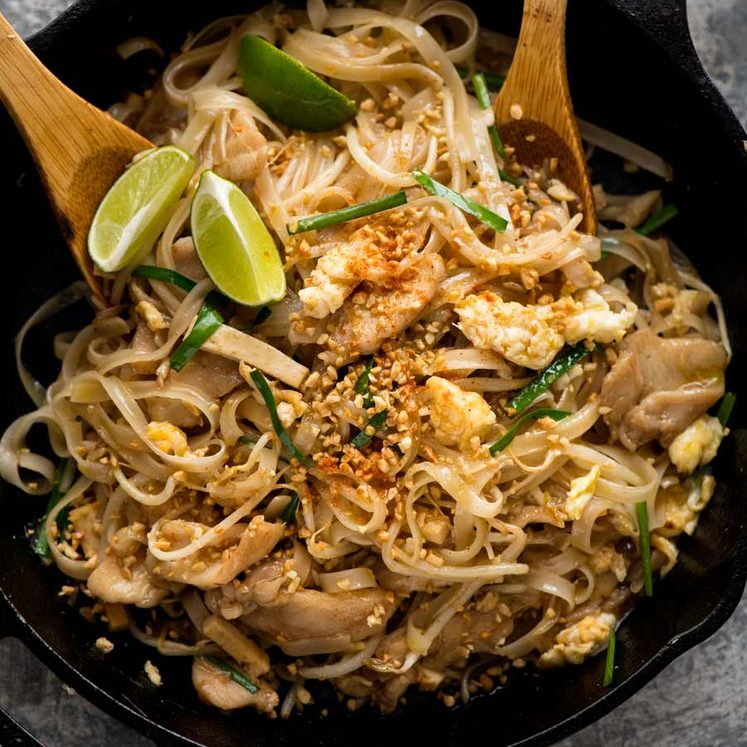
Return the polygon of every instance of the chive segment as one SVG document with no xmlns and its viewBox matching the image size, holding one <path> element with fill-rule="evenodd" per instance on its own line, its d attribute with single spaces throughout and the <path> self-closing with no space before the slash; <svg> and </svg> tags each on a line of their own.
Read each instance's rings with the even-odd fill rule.
<svg viewBox="0 0 747 747">
<path fill-rule="evenodd" d="M 286 524 L 290 523 L 294 518 L 300 502 L 300 498 L 296 492 L 291 492 L 289 501 L 281 513 L 281 521 Z"/>
<path fill-rule="evenodd" d="M 388 414 L 388 410 L 383 410 L 370 417 L 366 425 L 351 441 L 351 445 L 358 449 L 360 449 L 371 441 L 375 434 L 368 434 L 366 431 L 368 427 L 373 427 L 375 431 L 382 427 L 386 421 Z"/>
<path fill-rule="evenodd" d="M 508 221 L 482 205 L 454 191 L 442 184 L 420 170 L 412 171 L 413 178 L 431 195 L 446 199 L 464 212 L 473 216 L 499 233 L 503 233 L 508 225 Z"/>
<path fill-rule="evenodd" d="M 524 424 L 530 420 L 534 420 L 546 417 L 559 421 L 571 415 L 571 412 L 550 408 L 539 408 L 539 409 L 526 413 L 519 418 L 498 441 L 489 447 L 489 451 L 492 457 L 499 452 L 503 451 L 514 439 Z"/>
<path fill-rule="evenodd" d="M 50 495 L 44 515 L 37 527 L 32 545 L 33 551 L 38 555 L 45 558 L 51 557 L 51 550 L 48 543 L 45 529 L 47 518 L 56 505 L 64 498 L 66 492 L 61 489 L 62 481 L 68 465 L 68 459 L 62 459 L 56 468 L 55 476 Z M 69 509 L 66 508 L 59 512 L 56 518 L 56 524 L 60 537 L 64 532 L 68 524 Z"/>
<path fill-rule="evenodd" d="M 613 627 L 610 632 L 608 645 L 607 649 L 603 682 L 603 686 L 607 687 L 612 684 L 614 674 L 616 642 L 616 634 Z"/>
<path fill-rule="evenodd" d="M 636 513 L 639 527 L 640 541 L 640 550 L 643 573 L 645 595 L 652 598 L 653 592 L 653 584 L 651 564 L 651 557 L 648 508 L 647 504 L 644 500 L 643 502 L 636 503 Z"/>
<path fill-rule="evenodd" d="M 240 685 L 251 693 L 255 693 L 259 691 L 259 686 L 245 675 L 243 672 L 224 661 L 214 656 L 207 655 L 202 658 L 214 667 L 220 670 L 229 676 L 231 680 Z"/>
<path fill-rule="evenodd" d="M 407 203 L 407 195 L 403 190 L 399 192 L 354 205 L 318 215 L 300 218 L 293 228 L 290 223 L 286 225 L 289 235 L 297 234 L 351 221 L 363 217 L 395 208 Z"/>
<path fill-rule="evenodd" d="M 276 402 L 266 378 L 259 369 L 253 369 L 250 375 L 253 381 L 260 393 L 268 409 L 273 427 L 277 435 L 281 442 L 300 463 L 305 466 L 311 466 L 312 462 L 306 455 L 301 452 L 291 439 L 279 418 Z"/>
<path fill-rule="evenodd" d="M 726 427 L 734 407 L 736 399 L 736 395 L 732 392 L 726 392 L 722 400 L 718 410 L 717 417 L 722 427 Z"/>
<path fill-rule="evenodd" d="M 195 287 L 196 282 L 176 271 L 166 268 L 148 265 L 140 265 L 132 272 L 132 276 L 145 278 L 151 280 L 155 280 L 172 284 L 187 292 L 191 291 Z M 211 303 L 215 305 L 224 306 L 229 303 L 229 299 L 221 293 L 212 290 L 205 298 Z"/>
<path fill-rule="evenodd" d="M 566 373 L 576 364 L 588 356 L 591 351 L 582 345 L 577 345 L 563 353 L 546 369 L 509 401 L 507 408 L 513 411 L 513 415 L 518 415 L 531 405 L 534 400 L 543 393 L 561 376 Z"/>
<path fill-rule="evenodd" d="M 675 204 L 669 203 L 652 215 L 642 224 L 635 230 L 641 235 L 648 236 L 668 222 L 678 216 L 679 210 Z"/>
<path fill-rule="evenodd" d="M 223 316 L 206 301 L 200 309 L 195 322 L 190 332 L 171 356 L 170 364 L 172 369 L 178 372 L 186 365 L 204 344 L 224 322 Z"/>
<path fill-rule="evenodd" d="M 367 409 L 374 405 L 373 398 L 370 392 L 370 387 L 369 383 L 370 375 L 374 362 L 373 355 L 367 359 L 363 370 L 356 383 L 355 390 L 355 394 L 360 394 L 364 396 L 364 402 L 363 406 Z"/>
<path fill-rule="evenodd" d="M 487 87 L 489 91 L 496 92 L 500 91 L 506 80 L 505 76 L 494 72 L 486 71 L 481 71 L 479 74 L 483 76 Z M 467 79 L 470 74 L 470 69 L 465 66 L 457 66 L 457 71 L 462 79 Z"/>
<path fill-rule="evenodd" d="M 472 79 L 473 86 L 477 100 L 481 108 L 485 110 L 490 109 L 491 105 L 485 74 L 480 72 L 475 74 Z M 488 132 L 494 148 L 500 157 L 505 160 L 506 155 L 504 146 L 501 140 L 500 135 L 495 125 L 488 126 Z"/>
</svg>

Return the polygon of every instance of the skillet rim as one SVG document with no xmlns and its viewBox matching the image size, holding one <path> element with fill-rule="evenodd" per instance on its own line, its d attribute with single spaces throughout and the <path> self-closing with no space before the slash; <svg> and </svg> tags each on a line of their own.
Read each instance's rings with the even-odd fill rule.
<svg viewBox="0 0 747 747">
<path fill-rule="evenodd" d="M 700 622 L 673 638 L 624 681 L 600 693 L 599 697 L 576 713 L 537 733 L 518 741 L 513 745 L 545 745 L 574 733 L 609 713 L 651 681 L 667 666 L 684 653 L 707 639 L 726 623 L 739 603 L 747 580 L 747 535 L 739 541 L 730 560 L 734 570 L 726 592 Z M 681 68 L 709 108 L 713 110 L 725 129 L 724 138 L 729 137 L 735 144 L 747 141 L 747 134 L 701 64 L 689 33 L 685 12 L 685 0 L 661 0 L 657 11 L 649 14 L 648 0 L 604 0 L 629 19 Z M 160 744 L 174 744 L 206 747 L 203 743 L 169 729 L 98 685 L 61 656 L 45 639 L 43 633 L 33 627 L 15 606 L 4 588 L 0 586 L 0 637 L 11 635 L 18 637 L 46 666 L 88 700 L 112 716 Z M 63 44 L 67 31 L 81 21 L 97 6 L 106 4 L 107 0 L 79 0 L 27 41 L 32 50 L 42 56 Z"/>
</svg>

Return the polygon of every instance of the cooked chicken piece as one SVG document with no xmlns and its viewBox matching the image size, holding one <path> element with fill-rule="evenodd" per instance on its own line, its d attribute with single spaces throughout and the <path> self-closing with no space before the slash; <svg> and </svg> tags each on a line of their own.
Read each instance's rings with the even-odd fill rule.
<svg viewBox="0 0 747 747">
<path fill-rule="evenodd" d="M 476 392 L 468 392 L 444 378 L 433 376 L 427 380 L 425 387 L 426 402 L 428 402 L 430 415 L 429 421 L 437 440 L 448 446 L 459 445 L 461 449 L 469 446 L 471 439 L 475 436 L 481 440 L 496 421 L 496 415 L 482 396 Z"/>
<path fill-rule="evenodd" d="M 172 246 L 172 254 L 176 270 L 183 275 L 197 282 L 206 278 L 207 274 L 196 251 L 192 237 L 189 236 L 178 239 Z"/>
<path fill-rule="evenodd" d="M 137 325 L 132 340 L 131 351 L 141 353 L 150 353 L 156 350 L 158 346 L 155 340 L 154 332 L 149 328 L 146 322 L 141 320 Z M 131 364 L 136 373 L 144 375 L 155 373 L 159 364 L 159 360 L 147 361 L 141 361 L 137 360 Z"/>
<path fill-rule="evenodd" d="M 203 395 L 217 400 L 227 394 L 242 382 L 237 362 L 205 351 L 198 351 L 190 362 L 179 372 L 172 371 L 169 375 L 169 381 L 174 384 L 191 387 L 197 390 Z M 189 404 L 173 399 L 155 397 L 149 400 L 148 405 L 151 420 L 164 421 L 181 428 L 197 427 L 201 422 L 201 413 Z"/>
<path fill-rule="evenodd" d="M 253 117 L 246 111 L 235 109 L 230 113 L 228 121 L 228 131 L 223 151 L 216 159 L 214 170 L 221 176 L 234 182 L 250 181 L 255 179 L 267 165 L 268 151 L 267 141 L 259 131 Z"/>
<path fill-rule="evenodd" d="M 415 669 L 411 669 L 403 674 L 387 676 L 378 683 L 372 694 L 373 700 L 383 713 L 392 713 L 396 708 L 400 699 L 408 687 L 416 681 L 417 675 Z"/>
<path fill-rule="evenodd" d="M 454 307 L 460 318 L 460 329 L 476 347 L 487 350 L 492 349 L 514 363 L 536 370 L 547 367 L 563 346 L 565 340 L 551 325 L 554 313 L 550 305 L 542 306 L 527 306 L 514 302 L 504 302 L 501 297 L 490 291 L 468 296 Z"/>
<path fill-rule="evenodd" d="M 399 273 L 393 287 L 366 285 L 345 304 L 335 319 L 335 330 L 331 337 L 333 342 L 346 353 L 349 360 L 359 355 L 373 354 L 385 340 L 395 336 L 410 325 L 438 291 L 439 284 L 445 276 L 444 262 L 439 254 L 427 254 L 419 257 L 405 270 Z"/>
<path fill-rule="evenodd" d="M 291 644 L 301 642 L 310 643 L 319 638 L 321 654 L 327 650 L 330 639 L 338 640 L 340 645 L 365 639 L 382 631 L 395 608 L 391 593 L 387 593 L 380 589 L 367 589 L 347 592 L 331 593 L 303 589 L 292 593 L 283 592 L 268 606 L 260 606 L 241 619 L 248 627 L 270 643 L 278 645 L 284 650 L 292 650 Z"/>
<path fill-rule="evenodd" d="M 629 228 L 635 228 L 643 222 L 659 203 L 662 193 L 658 190 L 653 190 L 633 197 L 618 195 L 606 195 L 606 204 L 599 214 L 600 220 L 615 221 L 623 224 Z"/>
<path fill-rule="evenodd" d="M 241 523 L 235 525 L 223 533 L 218 543 L 209 546 L 183 559 L 159 562 L 155 567 L 159 576 L 165 580 L 188 583 L 202 589 L 213 589 L 228 583 L 244 570 L 268 555 L 283 535 L 284 524 L 266 522 L 262 516 L 255 516 L 249 524 Z M 163 522 L 158 539 L 169 543 L 169 549 L 176 549 L 187 545 L 201 535 L 205 528 L 202 524 L 176 519 Z"/>
<path fill-rule="evenodd" d="M 604 379 L 601 392 L 601 404 L 612 409 L 604 417 L 612 433 L 628 448 L 632 450 L 656 438 L 667 447 L 675 437 L 724 395 L 724 370 L 727 360 L 726 352 L 720 343 L 696 338 L 660 338 L 646 328 L 628 336 L 620 346 L 619 358 Z"/>
<path fill-rule="evenodd" d="M 92 595 L 104 602 L 130 604 L 143 608 L 155 607 L 167 594 L 167 589 L 161 586 L 158 581 L 154 580 L 141 560 L 133 564 L 129 564 L 126 559 L 122 560 L 111 555 L 93 570 L 87 581 L 88 588 Z"/>
<path fill-rule="evenodd" d="M 252 680 L 260 687 L 256 693 L 251 693 L 241 685 L 233 681 L 228 674 L 209 663 L 204 657 L 195 657 L 193 661 L 192 674 L 192 682 L 201 700 L 206 703 L 225 710 L 231 710 L 251 706 L 261 712 L 272 713 L 279 703 L 279 698 L 276 692 L 266 683 L 260 680 Z"/>
<path fill-rule="evenodd" d="M 320 257 L 314 270 L 306 281 L 305 286 L 299 293 L 306 314 L 315 318 L 323 318 L 337 311 L 359 283 L 368 281 L 378 285 L 393 285 L 400 271 L 399 261 L 420 247 L 425 239 L 425 223 L 416 229 L 402 230 L 398 225 L 381 221 L 356 230 L 349 238 L 345 238 Z"/>
</svg>

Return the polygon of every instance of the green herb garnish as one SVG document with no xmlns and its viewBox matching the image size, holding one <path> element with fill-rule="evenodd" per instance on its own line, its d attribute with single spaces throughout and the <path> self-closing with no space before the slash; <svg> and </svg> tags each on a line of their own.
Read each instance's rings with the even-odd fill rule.
<svg viewBox="0 0 747 747">
<path fill-rule="evenodd" d="M 356 383 L 355 390 L 355 394 L 360 394 L 364 396 L 364 406 L 367 410 L 374 405 L 373 398 L 370 392 L 369 380 L 371 371 L 374 364 L 374 357 L 370 356 L 366 361 L 364 368 Z"/>
<path fill-rule="evenodd" d="M 62 459 L 57 466 L 54 480 L 44 515 L 35 531 L 32 547 L 36 554 L 45 558 L 51 557 L 51 550 L 48 543 L 45 529 L 47 518 L 56 505 L 64 498 L 65 494 L 61 489 L 61 485 L 68 463 L 68 459 Z M 58 514 L 55 522 L 58 530 L 59 536 L 63 535 L 67 527 L 69 514 L 69 507 L 65 507 Z"/>
<path fill-rule="evenodd" d="M 375 431 L 382 427 L 386 421 L 388 414 L 388 410 L 383 410 L 370 417 L 366 425 L 351 441 L 351 445 L 358 449 L 360 449 L 371 441 L 375 434 L 369 435 L 366 431 L 368 427 L 372 427 Z"/>
<path fill-rule="evenodd" d="M 479 74 L 483 76 L 488 89 L 493 92 L 497 92 L 501 89 L 505 82 L 505 76 L 489 71 L 481 71 Z M 467 79 L 470 74 L 469 68 L 465 66 L 457 66 L 457 71 L 462 79 Z M 473 79 L 473 86 L 474 84 L 474 77 Z"/>
<path fill-rule="evenodd" d="M 508 225 L 508 221 L 482 205 L 454 191 L 442 184 L 420 170 L 412 171 L 413 178 L 431 195 L 446 199 L 464 212 L 469 214 L 500 233 L 504 232 Z"/>
<path fill-rule="evenodd" d="M 251 693 L 255 693 L 259 691 L 259 686 L 245 675 L 242 671 L 222 660 L 216 657 L 207 655 L 202 658 L 206 661 L 229 676 L 231 680 L 240 685 Z"/>
<path fill-rule="evenodd" d="M 603 682 L 603 687 L 608 687 L 613 681 L 615 662 L 616 636 L 614 628 L 612 628 L 610 632 L 608 645 L 606 654 L 606 658 Z"/>
<path fill-rule="evenodd" d="M 643 573 L 645 595 L 651 597 L 653 593 L 653 585 L 651 563 L 651 558 L 648 509 L 647 503 L 645 501 L 636 503 L 636 513 L 639 527 L 640 541 L 640 550 Z"/>
<path fill-rule="evenodd" d="M 518 415 L 531 405 L 534 400 L 543 393 L 561 376 L 566 373 L 576 364 L 588 356 L 591 351 L 582 345 L 578 345 L 564 352 L 546 369 L 509 401 L 507 408 L 513 411 L 513 415 Z"/>
<path fill-rule="evenodd" d="M 486 110 L 491 108 L 491 104 L 487 85 L 484 73 L 476 73 L 472 79 L 473 86 L 477 100 L 481 108 Z M 488 128 L 489 135 L 496 151 L 501 158 L 505 160 L 505 149 L 501 140 L 500 135 L 495 125 L 490 125 Z"/>
<path fill-rule="evenodd" d="M 635 230 L 640 234 L 647 236 L 660 228 L 679 214 L 679 210 L 675 204 L 669 203 L 652 215 L 640 226 Z"/>
<path fill-rule="evenodd" d="M 209 303 L 205 302 L 200 309 L 192 329 L 172 355 L 170 362 L 171 368 L 175 371 L 180 371 L 224 322 L 223 316 Z"/>
<path fill-rule="evenodd" d="M 497 453 L 503 451 L 514 439 L 523 425 L 530 420 L 535 420 L 544 417 L 548 417 L 556 421 L 559 421 L 572 414 L 569 412 L 551 408 L 542 408 L 526 413 L 513 423 L 507 432 L 496 442 L 488 449 L 492 457 Z"/>
<path fill-rule="evenodd" d="M 366 216 L 398 207 L 407 202 L 407 196 L 404 190 L 396 193 L 378 198 L 372 200 L 318 215 L 301 218 L 297 221 L 294 228 L 291 224 L 287 225 L 288 233 L 292 235 L 347 222 Z"/>
<path fill-rule="evenodd" d="M 736 395 L 732 392 L 726 392 L 721 402 L 718 410 L 717 417 L 722 427 L 726 427 L 734 407 L 736 399 Z"/>
<path fill-rule="evenodd" d="M 278 415 L 276 402 L 266 378 L 259 369 L 253 369 L 250 375 L 261 395 L 268 409 L 273 427 L 280 441 L 301 464 L 308 467 L 313 463 L 305 454 L 303 454 L 293 442 L 285 429 Z"/>
<path fill-rule="evenodd" d="M 281 519 L 284 524 L 290 523 L 294 518 L 300 502 L 300 498 L 296 492 L 291 492 L 289 501 L 281 513 Z"/>
</svg>

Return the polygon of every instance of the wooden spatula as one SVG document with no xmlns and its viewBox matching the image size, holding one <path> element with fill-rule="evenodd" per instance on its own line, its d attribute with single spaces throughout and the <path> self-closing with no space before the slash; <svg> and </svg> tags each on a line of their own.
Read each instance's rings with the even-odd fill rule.
<svg viewBox="0 0 747 747">
<path fill-rule="evenodd" d="M 87 235 L 94 213 L 106 192 L 135 154 L 154 145 L 149 141 L 82 99 L 48 71 L 15 32 L 5 18 L 0 14 L 0 99 L 9 111 L 30 149 L 56 215 L 63 235 L 85 279 L 96 296 L 105 303 L 99 280 L 94 274 L 87 248 Z"/>
<path fill-rule="evenodd" d="M 525 0 L 521 30 L 514 58 L 505 82 L 494 104 L 495 117 L 503 142 L 515 149 L 519 163 L 538 167 L 547 159 L 557 158 L 557 176 L 581 198 L 575 209 L 583 211 L 582 229 L 592 234 L 596 232 L 597 224 L 590 179 L 570 96 L 568 85 L 565 52 L 565 21 L 567 0 Z"/>
</svg>

